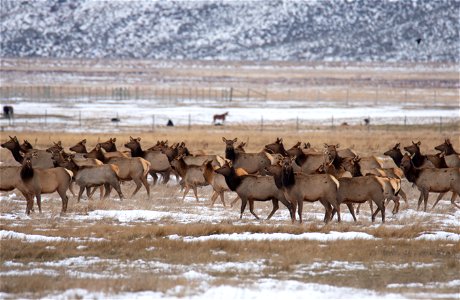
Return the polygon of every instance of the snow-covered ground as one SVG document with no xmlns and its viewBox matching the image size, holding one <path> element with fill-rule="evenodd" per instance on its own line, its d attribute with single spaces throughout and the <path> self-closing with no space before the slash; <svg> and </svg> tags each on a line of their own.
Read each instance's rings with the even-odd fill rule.
<svg viewBox="0 0 460 300">
<path fill-rule="evenodd" d="M 353 125 L 363 124 L 364 118 L 370 118 L 371 124 L 375 125 L 387 124 L 391 125 L 416 124 L 433 124 L 446 123 L 460 120 L 459 108 L 439 106 L 430 107 L 407 105 L 400 103 L 384 103 L 374 106 L 373 101 L 356 103 L 351 103 L 347 106 L 334 103 L 295 100 L 289 101 L 248 101 L 244 100 L 229 102 L 186 100 L 172 102 L 157 100 L 99 100 L 95 104 L 84 100 L 53 102 L 36 102 L 16 99 L 8 102 L 14 106 L 16 117 L 12 124 L 11 130 L 20 131 L 60 130 L 74 132 L 99 132 L 123 130 L 131 130 L 135 128 L 143 128 L 148 131 L 154 126 L 164 126 L 170 118 L 177 126 L 200 125 L 212 125 L 213 115 L 229 112 L 225 123 L 229 125 L 244 125 L 248 124 L 269 126 L 274 124 L 309 125 L 339 125 L 344 122 Z M 3 119 L 0 124 L 5 127 L 10 124 L 8 120 Z M 115 124 L 110 120 L 116 117 L 121 121 Z"/>
<path fill-rule="evenodd" d="M 382 269 L 398 270 L 411 273 L 415 269 L 423 272 L 443 265 L 440 261 L 423 262 L 391 263 L 379 259 L 364 263 L 360 261 L 346 260 L 316 261 L 310 264 L 299 263 L 291 267 L 288 277 L 274 271 L 265 259 L 250 261 L 218 261 L 210 263 L 191 263 L 186 265 L 139 258 L 105 258 L 81 255 L 49 261 L 43 260 L 24 262 L 17 260 L 1 260 L 0 278 L 39 276 L 57 278 L 64 275 L 69 278 L 98 280 L 127 278 L 130 269 L 142 273 L 156 272 L 169 279 L 179 278 L 199 284 L 194 290 L 180 284 L 166 292 L 150 291 L 126 292 L 115 294 L 83 289 L 70 289 L 62 293 L 49 291 L 44 298 L 59 299 L 133 299 L 178 299 L 185 295 L 190 299 L 275 299 L 301 296 L 310 299 L 369 299 L 458 298 L 460 293 L 439 292 L 439 288 L 446 288 L 450 291 L 460 287 L 460 277 L 448 281 L 434 280 L 428 284 L 416 280 L 408 283 L 389 283 L 383 291 L 308 282 L 306 278 L 329 275 L 344 276 L 349 272 Z M 25 202 L 19 194 L 9 192 L 0 196 L 0 224 L 8 224 L 8 230 L 0 230 L 1 244 L 12 240 L 19 240 L 25 243 L 44 242 L 50 244 L 45 248 L 53 250 L 57 242 L 72 243 L 79 252 L 99 243 L 106 243 L 108 239 L 95 237 L 77 238 L 52 235 L 51 227 L 43 228 L 39 225 L 53 222 L 76 229 L 101 223 L 122 226 L 161 226 L 165 224 L 231 224 L 235 226 L 253 225 L 290 226 L 289 213 L 282 205 L 271 220 L 257 220 L 247 211 L 239 220 L 239 206 L 224 209 L 220 203 L 212 207 L 208 206 L 209 188 L 204 188 L 199 193 L 201 201 L 197 203 L 191 195 L 185 198 L 185 202 L 180 202 L 180 194 L 174 194 L 165 199 L 165 193 L 154 189 L 153 202 L 146 205 L 146 199 L 128 199 L 122 202 L 114 199 L 111 208 L 83 210 L 86 200 L 79 204 L 70 199 L 68 214 L 57 216 L 61 202 L 56 195 L 45 196 L 43 200 L 43 214 L 33 213 L 29 216 L 24 214 Z M 369 233 L 368 229 L 396 229 L 430 223 L 431 230 L 421 232 L 414 240 L 434 240 L 453 247 L 460 242 L 460 234 L 451 231 L 460 226 L 460 210 L 451 209 L 449 201 L 441 202 L 435 209 L 428 212 L 421 212 L 414 209 L 415 204 L 412 200 L 410 209 L 401 204 L 401 211 L 395 215 L 388 213 L 385 224 L 370 222 L 370 212 L 364 208 L 359 216 L 359 224 L 351 230 L 342 231 L 291 233 L 257 233 L 249 232 L 195 236 L 173 234 L 152 238 L 190 243 L 205 243 L 212 240 L 234 242 L 264 242 L 317 241 L 323 247 L 336 241 L 355 240 L 378 241 L 382 239 Z M 322 222 L 323 214 L 320 204 L 305 204 L 304 213 L 304 223 Z M 237 273 L 249 273 L 259 279 L 244 281 L 244 276 L 237 279 L 237 284 L 218 284 L 220 274 Z M 267 216 L 270 205 L 256 203 L 255 212 L 262 217 Z M 353 224 L 352 217 L 346 212 L 342 212 L 343 224 Z M 37 233 L 21 233 L 22 228 L 34 227 Z M 212 249 L 213 255 L 226 255 L 225 251 Z M 0 293 L 1 298 L 16 297 L 16 294 Z M 157 251 L 156 247 L 147 247 L 146 251 Z M 410 289 L 410 292 L 401 292 L 401 289 Z M 21 297 L 34 297 L 24 293 Z"/>
</svg>

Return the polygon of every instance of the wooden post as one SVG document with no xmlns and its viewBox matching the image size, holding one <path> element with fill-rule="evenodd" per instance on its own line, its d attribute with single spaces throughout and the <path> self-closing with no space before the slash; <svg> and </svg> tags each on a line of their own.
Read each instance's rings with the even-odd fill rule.
<svg viewBox="0 0 460 300">
<path fill-rule="evenodd" d="M 191 128 L 191 114 L 189 114 L 188 117 L 188 130 L 192 129 Z"/>
<path fill-rule="evenodd" d="M 263 115 L 261 115 L 261 125 L 260 130 L 262 133 L 263 130 L 264 121 L 263 123 L 264 120 L 263 119 Z"/>
<path fill-rule="evenodd" d="M 296 124 L 296 131 L 299 131 L 299 118 L 297 115 Z"/>
<path fill-rule="evenodd" d="M 155 129 L 155 115 L 152 115 L 152 131 L 156 130 Z"/>
<path fill-rule="evenodd" d="M 230 103 L 232 101 L 233 93 L 233 87 L 231 87 L 230 89 L 229 98 Z"/>
</svg>

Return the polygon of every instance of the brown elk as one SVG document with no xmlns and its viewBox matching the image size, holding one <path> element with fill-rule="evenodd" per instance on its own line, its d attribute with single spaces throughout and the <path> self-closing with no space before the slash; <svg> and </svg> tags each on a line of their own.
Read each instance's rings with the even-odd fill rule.
<svg viewBox="0 0 460 300">
<path fill-rule="evenodd" d="M 452 144 L 449 139 L 445 139 L 444 143 L 441 144 L 435 147 L 435 150 L 437 150 L 444 154 L 444 158 L 447 166 L 451 168 L 456 167 L 460 167 L 460 155 L 454 149 Z"/>
<path fill-rule="evenodd" d="M 116 143 L 115 145 L 116 139 L 117 138 L 111 138 L 105 142 L 99 143 L 101 147 L 101 148 L 105 150 L 104 156 L 107 158 L 118 157 L 124 157 L 126 158 L 130 156 L 128 154 L 117 150 Z"/>
<path fill-rule="evenodd" d="M 51 154 L 43 150 L 39 150 L 33 149 L 32 145 L 26 140 L 25 140 L 23 145 L 21 146 L 16 136 L 13 137 L 9 136 L 10 140 L 2 144 L 1 143 L 1 147 L 5 148 L 11 151 L 13 156 L 16 161 L 22 164 L 24 159 L 22 153 L 27 153 L 31 154 L 35 153 L 35 155 L 32 155 L 32 165 L 36 168 L 53 168 L 54 166 L 53 162 L 51 158 Z"/>
<path fill-rule="evenodd" d="M 420 149 L 421 142 L 419 141 L 416 143 L 412 141 L 412 145 L 404 147 L 404 150 L 408 152 L 412 155 L 412 160 L 415 167 L 426 168 L 447 168 L 446 162 L 445 162 L 444 158 L 440 155 L 422 155 Z"/>
<path fill-rule="evenodd" d="M 178 154 L 184 154 L 183 158 L 186 164 L 188 165 L 201 166 L 207 161 L 212 161 L 213 168 L 214 167 L 219 167 L 225 162 L 224 158 L 218 155 L 212 155 L 202 154 L 192 155 L 186 146 L 184 142 L 183 142 L 179 144 L 178 149 Z"/>
<path fill-rule="evenodd" d="M 273 175 L 277 188 L 283 191 L 286 198 L 292 205 L 293 214 L 295 219 L 296 208 L 298 205 L 298 213 L 300 224 L 303 220 L 302 216 L 303 210 L 303 202 L 314 202 L 318 201 L 325 207 L 325 214 L 324 221 L 327 222 L 331 219 L 332 213 L 332 207 L 338 211 L 338 219 L 340 223 L 340 208 L 336 199 L 339 183 L 332 175 L 326 174 L 318 174 L 310 175 L 299 173 L 295 173 L 292 166 L 293 162 L 291 158 L 285 158 L 282 163 L 282 165 L 274 165 L 267 167 L 268 172 Z"/>
<path fill-rule="evenodd" d="M 171 170 L 171 166 L 167 156 L 160 151 L 146 151 L 142 150 L 140 143 L 141 138 L 139 137 L 135 139 L 130 136 L 130 141 L 124 145 L 126 147 L 131 150 L 131 157 L 141 157 L 150 162 L 150 166 L 149 173 L 154 179 L 154 184 L 156 184 L 158 177 L 155 173 L 160 173 L 163 177 L 163 183 L 167 183 L 169 181 Z"/>
<path fill-rule="evenodd" d="M 35 168 L 33 166 L 31 158 L 37 154 L 34 153 L 32 154 L 26 154 L 24 158 L 20 174 L 21 179 L 31 192 L 30 196 L 33 197 L 34 194 L 37 198 L 37 204 L 41 213 L 41 194 L 46 194 L 53 193 L 57 191 L 61 198 L 62 202 L 62 213 L 66 212 L 68 203 L 68 199 L 66 192 L 69 188 L 73 173 L 61 167 L 45 169 Z M 28 210 L 32 208 L 33 201 L 31 201 Z"/>
<path fill-rule="evenodd" d="M 150 162 L 146 160 L 141 157 L 117 157 L 117 156 L 109 158 L 103 153 L 101 144 L 97 144 L 95 148 L 89 153 L 87 155 L 88 158 L 96 158 L 103 161 L 103 163 L 116 165 L 119 169 L 118 178 L 123 181 L 128 181 L 132 180 L 137 185 L 131 196 L 132 197 L 138 192 L 143 184 L 147 192 L 148 197 L 150 197 L 150 188 L 146 178 L 151 166 Z"/>
<path fill-rule="evenodd" d="M 24 183 L 20 175 L 21 169 L 23 167 L 15 166 L 0 166 L 0 191 L 11 191 L 17 189 L 22 193 L 26 200 L 26 214 L 30 214 L 30 211 L 33 210 L 33 200 L 34 196 L 37 197 L 37 205 L 39 197 L 41 193 L 35 194 L 35 190 L 31 190 L 29 186 Z M 41 214 L 41 206 L 39 206 L 39 211 Z"/>
<path fill-rule="evenodd" d="M 429 194 L 430 192 L 441 193 L 445 193 L 452 190 L 451 204 L 459 208 L 460 206 L 454 202 L 457 195 L 460 194 L 460 168 L 445 168 L 441 169 L 429 168 L 417 168 L 409 155 L 405 154 L 401 162 L 401 167 L 408 181 L 416 185 L 420 192 L 417 209 L 419 209 L 423 199 L 424 203 L 424 211 L 426 211 Z M 440 199 L 439 196 L 432 208 L 434 208 Z"/>
<path fill-rule="evenodd" d="M 224 192 L 231 191 L 227 184 L 223 175 L 219 174 L 214 171 L 214 167 L 212 165 L 212 161 L 207 161 L 204 165 L 203 175 L 207 183 L 211 185 L 213 189 L 213 193 L 210 200 L 211 202 L 211 206 L 213 206 L 219 195 L 224 207 L 226 206 L 224 198 Z M 240 168 L 239 175 L 247 175 L 247 172 Z M 239 195 L 232 202 L 232 204 L 239 200 Z"/>
<path fill-rule="evenodd" d="M 224 137 L 221 138 L 226 145 L 225 154 L 225 158 L 231 161 L 234 168 L 242 168 L 246 170 L 249 174 L 253 174 L 258 172 L 261 174 L 265 174 L 265 168 L 270 165 L 273 159 L 271 155 L 264 151 L 257 153 L 240 153 L 235 150 L 234 145 L 237 141 L 237 138 L 232 140 L 228 140 Z"/>
<path fill-rule="evenodd" d="M 63 151 L 62 142 L 60 141 L 56 142 L 53 142 L 53 146 L 50 147 L 45 150 L 47 152 L 51 153 Z M 65 154 L 65 152 L 62 153 Z"/>
<path fill-rule="evenodd" d="M 184 202 L 185 197 L 188 193 L 190 189 L 192 189 L 196 198 L 197 203 L 199 200 L 197 193 L 197 187 L 205 186 L 209 184 L 205 179 L 203 173 L 203 167 L 195 166 L 186 164 L 183 158 L 183 154 L 171 161 L 171 165 L 179 174 L 182 178 L 185 188 L 184 194 L 182 200 Z"/>
<path fill-rule="evenodd" d="M 240 218 L 241 219 L 248 201 L 251 214 L 255 216 L 257 220 L 259 218 L 254 211 L 254 201 L 267 201 L 271 200 L 273 205 L 273 209 L 266 219 L 270 219 L 279 208 L 279 200 L 289 209 L 292 222 L 296 221 L 292 208 L 292 204 L 288 201 L 286 199 L 283 192 L 277 188 L 273 177 L 269 176 L 245 175 L 237 175 L 235 168 L 227 162 L 224 165 L 215 171 L 216 172 L 223 175 L 228 186 L 233 191 L 235 191 L 242 200 Z"/>
<path fill-rule="evenodd" d="M 277 138 L 275 142 L 270 144 L 265 145 L 264 150 L 270 153 L 275 154 L 280 154 L 286 157 L 287 156 L 289 156 L 288 152 L 285 150 L 282 138 Z"/>
</svg>

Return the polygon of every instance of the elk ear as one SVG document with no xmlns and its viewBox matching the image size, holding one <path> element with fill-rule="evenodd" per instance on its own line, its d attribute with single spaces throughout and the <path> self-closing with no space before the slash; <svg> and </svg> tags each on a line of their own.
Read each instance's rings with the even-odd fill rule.
<svg viewBox="0 0 460 300">
<path fill-rule="evenodd" d="M 222 141 L 226 143 L 227 141 L 228 140 L 224 137 L 222 137 Z"/>
<path fill-rule="evenodd" d="M 448 145 L 452 144 L 451 143 L 449 138 L 445 140 L 445 143 Z"/>
<path fill-rule="evenodd" d="M 86 139 L 83 139 L 81 142 L 82 145 L 85 145 L 86 143 Z"/>
<path fill-rule="evenodd" d="M 421 141 L 418 141 L 416 145 L 419 146 L 421 145 Z"/>
<path fill-rule="evenodd" d="M 233 143 L 236 143 L 237 142 L 237 138 L 234 138 L 233 141 Z"/>
<path fill-rule="evenodd" d="M 328 148 L 328 144 L 324 143 L 324 148 Z"/>
<path fill-rule="evenodd" d="M 308 142 L 306 143 L 304 143 L 304 148 L 308 149 L 311 148 L 311 144 Z"/>
<path fill-rule="evenodd" d="M 115 143 L 116 142 L 116 138 L 111 138 L 111 142 Z"/>
<path fill-rule="evenodd" d="M 96 144 L 95 148 L 96 150 L 100 150 L 101 149 L 101 145 L 99 143 L 97 144 Z"/>
<path fill-rule="evenodd" d="M 142 138 L 138 137 L 137 140 L 139 142 L 142 140 L 140 139 Z"/>
<path fill-rule="evenodd" d="M 130 141 L 133 141 L 134 139 L 131 135 L 130 137 Z"/>
<path fill-rule="evenodd" d="M 400 143 L 397 143 L 394 147 L 394 149 L 400 149 Z"/>
<path fill-rule="evenodd" d="M 336 144 L 336 146 L 334 147 L 339 148 L 340 146 L 340 144 Z"/>
</svg>

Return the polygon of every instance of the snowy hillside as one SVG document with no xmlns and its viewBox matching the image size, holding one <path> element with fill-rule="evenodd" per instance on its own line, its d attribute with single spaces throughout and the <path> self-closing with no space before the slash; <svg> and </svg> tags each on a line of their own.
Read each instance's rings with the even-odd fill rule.
<svg viewBox="0 0 460 300">
<path fill-rule="evenodd" d="M 460 10 L 460 1 L 379 1 L 367 0 L 345 1 L 137 1 L 64 0 L 39 1 L 0 0 L 1 6 L 0 19 L 1 57 L 47 57 L 98 58 L 102 57 L 125 58 L 249 60 L 314 60 L 337 61 L 412 61 L 459 62 L 460 39 L 458 18 Z"/>
</svg>

